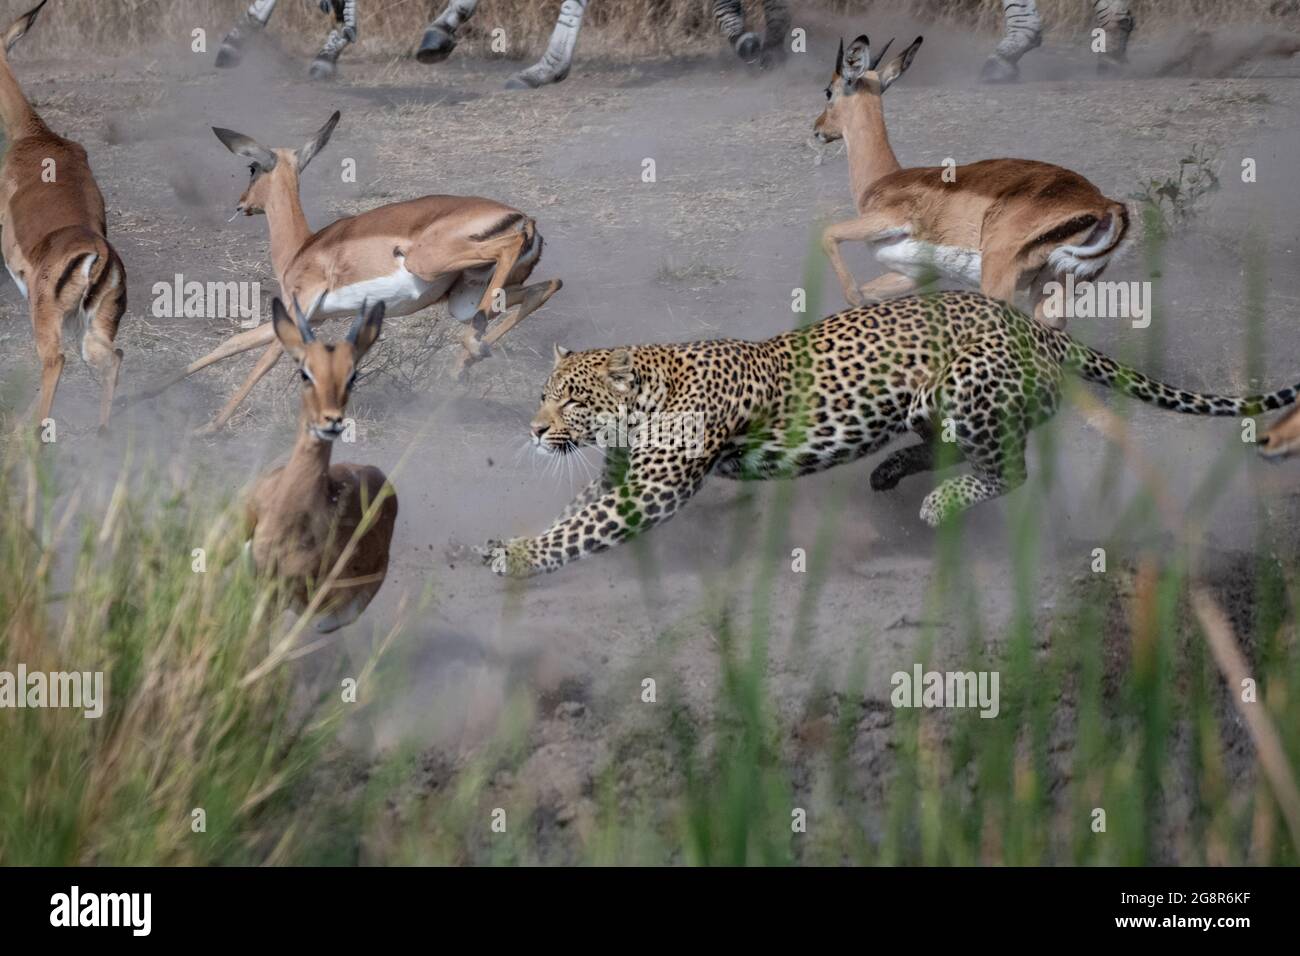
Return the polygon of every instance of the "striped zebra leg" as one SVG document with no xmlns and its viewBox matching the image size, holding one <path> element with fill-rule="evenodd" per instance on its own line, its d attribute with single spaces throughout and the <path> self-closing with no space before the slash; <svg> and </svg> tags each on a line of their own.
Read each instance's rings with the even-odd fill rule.
<svg viewBox="0 0 1300 956">
<path fill-rule="evenodd" d="M 328 35 L 324 44 L 312 62 L 309 75 L 314 79 L 328 79 L 335 76 L 337 59 L 343 50 L 357 39 L 357 0 L 321 0 L 322 11 L 334 13 L 337 24 Z"/>
<path fill-rule="evenodd" d="M 1118 68 L 1127 61 L 1126 53 L 1129 37 L 1135 26 L 1135 20 L 1132 14 L 1127 0 L 1092 0 L 1095 27 L 1103 31 L 1105 42 L 1104 51 L 1098 55 L 1098 72 L 1108 72 Z"/>
<path fill-rule="evenodd" d="M 265 27 L 275 9 L 277 0 L 254 0 L 225 36 L 218 50 L 215 65 L 220 68 L 234 67 L 242 60 L 244 45 L 248 38 Z"/>
<path fill-rule="evenodd" d="M 738 56 L 746 63 L 752 63 L 758 60 L 762 50 L 762 44 L 757 34 L 746 30 L 742 0 L 713 0 L 713 12 L 714 18 L 721 32 Z"/>
<path fill-rule="evenodd" d="M 1041 44 L 1042 22 L 1036 6 L 1036 0 L 1002 0 L 1004 28 L 1004 35 L 992 54 L 984 64 L 980 78 L 985 82 L 1012 82 L 1019 78 L 1018 61 L 1025 53 Z"/>
<path fill-rule="evenodd" d="M 445 10 L 427 27 L 416 55 L 417 60 L 422 63 L 431 64 L 440 62 L 448 57 L 456 45 L 455 33 L 474 13 L 479 0 L 451 0 Z"/>
<path fill-rule="evenodd" d="M 589 0 L 564 0 L 546 50 L 538 62 L 512 77 L 506 84 L 506 89 L 527 89 L 561 81 L 568 75 L 582 22 Z"/>
<path fill-rule="evenodd" d="M 787 52 L 792 20 L 786 0 L 763 0 L 765 27 L 763 46 L 763 52 L 776 60 L 783 60 Z"/>
</svg>

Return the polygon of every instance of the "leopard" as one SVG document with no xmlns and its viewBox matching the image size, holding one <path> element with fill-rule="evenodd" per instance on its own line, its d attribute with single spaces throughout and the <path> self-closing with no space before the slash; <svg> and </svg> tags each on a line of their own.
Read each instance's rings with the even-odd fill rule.
<svg viewBox="0 0 1300 956">
<path fill-rule="evenodd" d="M 1026 482 L 1026 438 L 1058 411 L 1067 374 L 1166 410 L 1192 415 L 1250 417 L 1295 403 L 1300 383 L 1267 394 L 1235 397 L 1184 390 L 1156 381 L 1000 301 L 970 291 L 940 291 L 851 308 L 763 341 L 724 339 L 572 351 L 558 345 L 530 430 L 531 444 L 543 455 L 565 455 L 589 445 L 604 446 L 606 457 L 601 472 L 540 536 L 490 540 L 475 551 L 495 573 L 520 577 L 547 572 L 632 539 L 675 515 L 712 475 L 739 481 L 797 478 L 865 458 L 910 432 L 921 440 L 892 451 L 869 475 L 873 491 L 891 490 L 909 476 L 965 462 L 970 472 L 946 478 L 924 497 L 919 519 L 935 529 L 976 505 L 1007 494 Z M 697 426 L 649 428 L 648 424 L 692 420 Z M 611 429 L 612 421 L 633 422 L 635 428 Z"/>
</svg>

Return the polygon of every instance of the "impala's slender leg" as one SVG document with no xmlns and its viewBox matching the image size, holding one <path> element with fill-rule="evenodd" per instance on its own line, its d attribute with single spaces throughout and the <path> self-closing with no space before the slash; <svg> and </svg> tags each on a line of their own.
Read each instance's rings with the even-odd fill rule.
<svg viewBox="0 0 1300 956">
<path fill-rule="evenodd" d="M 190 375 L 224 359 L 267 344 L 275 340 L 274 331 L 268 323 L 257 328 L 234 335 L 216 349 L 165 379 L 125 399 L 127 404 L 154 397 Z"/>
<path fill-rule="evenodd" d="M 824 230 L 822 238 L 822 247 L 830 261 L 843 290 L 846 299 L 850 305 L 859 306 L 864 303 L 854 278 L 845 265 L 839 251 L 840 243 L 848 241 L 874 241 L 887 235 L 897 227 L 897 221 L 891 217 L 886 217 L 878 213 L 867 213 L 854 219 L 831 225 Z"/>
<path fill-rule="evenodd" d="M 108 289 L 92 307 L 88 327 L 82 343 L 82 355 L 102 378 L 102 387 L 99 427 L 102 434 L 107 428 L 123 356 L 122 350 L 113 346 L 118 327 L 126 306 L 125 287 Z"/>
<path fill-rule="evenodd" d="M 196 434 L 211 434 L 223 428 L 235 410 L 262 378 L 277 364 L 284 351 L 278 341 L 273 341 L 262 354 L 257 363 L 238 390 L 221 410 L 216 419 L 197 430 Z"/>
<path fill-rule="evenodd" d="M 41 362 L 41 380 L 36 419 L 38 424 L 49 418 L 65 361 L 62 349 L 62 327 L 61 316 L 57 314 L 57 307 L 49 295 L 33 290 L 31 311 L 36 349 Z"/>
<path fill-rule="evenodd" d="M 506 309 L 514 309 L 513 314 L 507 314 L 501 320 L 484 338 L 484 343 L 490 346 L 500 339 L 511 329 L 530 314 L 542 306 L 553 295 L 563 287 L 563 281 L 559 278 L 526 286 L 517 286 L 506 289 Z"/>
<path fill-rule="evenodd" d="M 916 289 L 919 283 L 911 277 L 901 273 L 891 272 L 858 286 L 858 291 L 863 300 L 864 304 L 878 302 L 888 298 L 904 295 Z"/>
</svg>

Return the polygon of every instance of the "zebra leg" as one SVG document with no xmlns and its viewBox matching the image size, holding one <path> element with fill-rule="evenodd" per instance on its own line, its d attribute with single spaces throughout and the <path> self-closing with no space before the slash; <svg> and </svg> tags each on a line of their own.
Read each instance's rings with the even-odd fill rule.
<svg viewBox="0 0 1300 956">
<path fill-rule="evenodd" d="M 1041 44 L 1042 23 L 1036 5 L 1036 0 L 1002 0 L 1004 27 L 1004 35 L 993 53 L 985 63 L 981 73 L 981 80 L 985 82 L 1013 82 L 1019 78 L 1018 61 L 1025 53 Z"/>
<path fill-rule="evenodd" d="M 1098 72 L 1109 72 L 1117 69 L 1127 62 L 1126 51 L 1129 37 L 1135 26 L 1135 20 L 1132 14 L 1127 0 L 1093 0 L 1094 26 L 1103 31 L 1105 44 L 1098 60 Z"/>
<path fill-rule="evenodd" d="M 337 59 L 343 50 L 357 39 L 357 0 L 331 0 L 322 3 L 322 8 L 328 11 L 332 7 L 338 25 L 331 30 L 324 44 L 312 62 L 309 73 L 312 79 L 328 79 L 335 76 Z"/>
<path fill-rule="evenodd" d="M 546 51 L 537 63 L 512 77 L 506 84 L 506 89 L 527 89 L 561 81 L 568 75 L 582 22 L 589 0 L 564 0 Z"/>
<path fill-rule="evenodd" d="M 757 34 L 746 30 L 742 0 L 713 0 L 713 16 L 720 30 L 738 56 L 746 63 L 753 63 L 758 60 L 762 50 L 762 44 Z"/>
<path fill-rule="evenodd" d="M 446 59 L 450 54 L 456 45 L 455 33 L 475 12 L 478 0 L 450 0 L 448 6 L 426 29 L 416 55 L 418 61 L 425 64 L 434 64 Z"/>
<path fill-rule="evenodd" d="M 788 41 L 792 20 L 786 0 L 763 0 L 765 31 L 762 47 L 765 61 L 784 61 L 788 46 Z"/>
<path fill-rule="evenodd" d="M 265 27 L 276 6 L 277 0 L 254 0 L 223 39 L 216 58 L 215 65 L 220 68 L 234 67 L 242 60 L 244 45 L 248 38 Z"/>
</svg>

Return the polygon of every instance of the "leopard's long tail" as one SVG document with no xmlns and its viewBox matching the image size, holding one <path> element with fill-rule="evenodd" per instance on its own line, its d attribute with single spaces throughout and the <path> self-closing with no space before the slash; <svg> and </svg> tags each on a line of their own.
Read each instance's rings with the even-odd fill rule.
<svg viewBox="0 0 1300 956">
<path fill-rule="evenodd" d="M 1134 398 L 1161 408 L 1186 414 L 1231 417 L 1246 417 L 1285 407 L 1294 403 L 1300 393 L 1300 383 L 1265 394 L 1246 396 L 1222 396 L 1182 390 L 1154 380 L 1136 370 L 1115 361 L 1101 353 L 1062 334 L 1066 343 L 1064 365 L 1086 380 L 1108 387 Z"/>
</svg>

